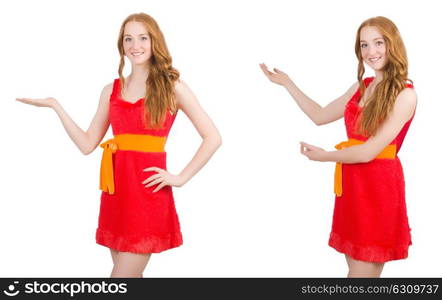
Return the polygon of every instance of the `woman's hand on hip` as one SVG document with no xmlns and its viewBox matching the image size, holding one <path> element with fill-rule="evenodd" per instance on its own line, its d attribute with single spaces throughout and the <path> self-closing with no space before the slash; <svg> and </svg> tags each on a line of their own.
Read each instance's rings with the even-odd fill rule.
<svg viewBox="0 0 442 300">
<path fill-rule="evenodd" d="M 146 188 L 155 185 L 159 185 L 152 192 L 156 192 L 163 188 L 163 187 L 168 185 L 178 187 L 182 186 L 185 182 L 183 178 L 179 176 L 175 175 L 174 175 L 163 169 L 156 167 L 150 167 L 143 170 L 145 172 L 155 172 L 157 173 L 144 180 L 142 183 Z"/>
</svg>

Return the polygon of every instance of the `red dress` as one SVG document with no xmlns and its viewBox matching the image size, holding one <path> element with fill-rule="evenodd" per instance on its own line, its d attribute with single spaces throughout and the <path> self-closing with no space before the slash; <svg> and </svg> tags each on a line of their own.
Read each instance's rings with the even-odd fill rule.
<svg viewBox="0 0 442 300">
<path fill-rule="evenodd" d="M 156 193 L 152 193 L 156 186 L 147 188 L 141 183 L 156 172 L 144 172 L 143 169 L 153 166 L 166 169 L 166 152 L 145 152 L 118 150 L 113 156 L 115 191 L 113 195 L 102 191 L 98 228 L 96 232 L 96 243 L 119 251 L 137 253 L 156 253 L 182 245 L 182 237 L 178 217 L 176 212 L 171 186 L 166 186 Z M 127 102 L 121 98 L 119 79 L 115 79 L 109 105 L 109 118 L 112 129 L 113 135 L 126 134 L 142 134 L 167 137 L 176 115 L 168 112 L 162 127 L 158 129 L 148 129 L 144 124 L 144 111 L 143 98 L 134 103 Z"/>
<path fill-rule="evenodd" d="M 348 255 L 354 259 L 371 262 L 383 262 L 406 258 L 408 254 L 408 248 L 411 243 L 411 237 L 406 208 L 405 195 L 405 185 L 403 172 L 400 160 L 397 156 L 393 159 L 375 159 L 367 163 L 342 164 L 342 196 L 336 196 L 332 228 L 329 241 L 329 245 L 338 251 Z M 356 132 L 356 121 L 361 109 L 358 104 L 361 97 L 359 89 L 348 102 L 344 114 L 345 124 L 348 138 L 366 141 L 367 137 L 361 135 Z M 391 144 L 395 145 L 398 153 L 413 118 L 411 118 L 403 127 Z M 363 80 L 366 86 L 375 78 L 371 77 Z"/>
</svg>

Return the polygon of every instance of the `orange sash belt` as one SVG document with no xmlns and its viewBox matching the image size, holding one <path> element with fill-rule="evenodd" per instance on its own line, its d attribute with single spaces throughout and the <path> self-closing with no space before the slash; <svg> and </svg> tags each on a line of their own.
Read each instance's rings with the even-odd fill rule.
<svg viewBox="0 0 442 300">
<path fill-rule="evenodd" d="M 334 186 L 334 192 L 338 197 L 342 196 L 342 163 L 336 163 L 335 171 Z M 376 157 L 376 159 L 394 159 L 396 156 L 396 145 L 387 145 Z M 341 150 L 352 146 L 359 145 L 366 142 L 354 139 L 350 139 L 340 143 L 335 146 L 336 149 Z"/>
<path fill-rule="evenodd" d="M 113 154 L 118 150 L 146 152 L 164 152 L 164 146 L 166 141 L 166 137 L 134 134 L 121 134 L 116 136 L 99 145 L 104 149 L 102 157 L 100 173 L 100 188 L 101 190 L 110 194 L 114 194 L 115 190 L 113 168 Z"/>
</svg>

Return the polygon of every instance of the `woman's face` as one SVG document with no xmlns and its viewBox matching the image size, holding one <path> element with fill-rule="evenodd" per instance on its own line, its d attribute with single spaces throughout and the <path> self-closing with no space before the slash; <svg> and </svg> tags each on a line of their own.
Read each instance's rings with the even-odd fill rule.
<svg viewBox="0 0 442 300">
<path fill-rule="evenodd" d="M 128 58 L 132 64 L 139 65 L 143 65 L 147 63 L 151 56 L 151 40 L 149 35 L 143 23 L 131 21 L 125 25 L 123 39 L 123 45 L 124 53 Z"/>
<path fill-rule="evenodd" d="M 386 43 L 382 35 L 375 26 L 366 26 L 361 29 L 360 35 L 360 41 L 361 53 L 364 63 L 371 67 L 374 71 L 380 71 L 384 67 L 388 60 L 386 56 Z"/>
</svg>

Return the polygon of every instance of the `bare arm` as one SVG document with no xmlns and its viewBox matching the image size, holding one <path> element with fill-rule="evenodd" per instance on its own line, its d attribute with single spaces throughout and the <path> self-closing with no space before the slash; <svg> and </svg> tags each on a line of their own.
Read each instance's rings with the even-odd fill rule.
<svg viewBox="0 0 442 300">
<path fill-rule="evenodd" d="M 194 156 L 184 169 L 180 173 L 186 183 L 189 180 L 205 165 L 222 143 L 220 134 L 210 118 L 200 105 L 195 96 L 188 86 L 183 81 L 176 84 L 177 103 L 180 109 L 186 114 L 193 124 L 203 140 L 199 148 Z"/>
<path fill-rule="evenodd" d="M 154 167 L 145 169 L 145 171 L 156 171 L 158 173 L 150 177 L 143 182 L 148 187 L 157 184 L 159 185 L 153 192 L 157 191 L 166 185 L 181 186 L 191 179 L 209 160 L 221 144 L 221 136 L 212 121 L 200 105 L 192 91 L 190 89 L 184 82 L 181 81 L 176 83 L 175 88 L 176 99 L 179 108 L 186 114 L 193 124 L 202 138 L 203 140 L 199 148 L 191 160 L 181 172 L 176 176 L 171 174 L 164 170 Z"/>
<path fill-rule="evenodd" d="M 376 134 L 368 139 L 364 144 L 352 146 L 341 150 L 328 152 L 314 146 L 302 142 L 301 152 L 312 160 L 338 162 L 351 164 L 352 163 L 362 163 L 371 161 L 395 138 L 408 120 L 413 116 L 417 102 L 417 97 L 415 92 L 412 88 L 407 88 L 400 92 L 397 98 L 393 109 L 391 113 L 381 126 Z"/>
<path fill-rule="evenodd" d="M 108 84 L 102 91 L 97 111 L 87 131 L 83 131 L 71 118 L 55 98 L 38 99 L 24 98 L 17 98 L 17 100 L 24 103 L 42 107 L 50 107 L 56 112 L 69 136 L 82 153 L 86 155 L 92 152 L 98 145 L 104 136 L 109 126 L 108 114 L 109 108 L 109 99 L 112 89 L 112 84 Z"/>
<path fill-rule="evenodd" d="M 343 117 L 346 104 L 353 94 L 357 91 L 358 83 L 353 84 L 344 94 L 330 103 L 326 106 L 322 107 L 316 102 L 303 93 L 289 77 L 287 74 L 275 68 L 274 73 L 268 70 L 267 66 L 264 64 L 259 64 L 262 70 L 269 80 L 286 88 L 289 93 L 304 113 L 317 125 L 323 125 L 337 120 Z"/>
</svg>

